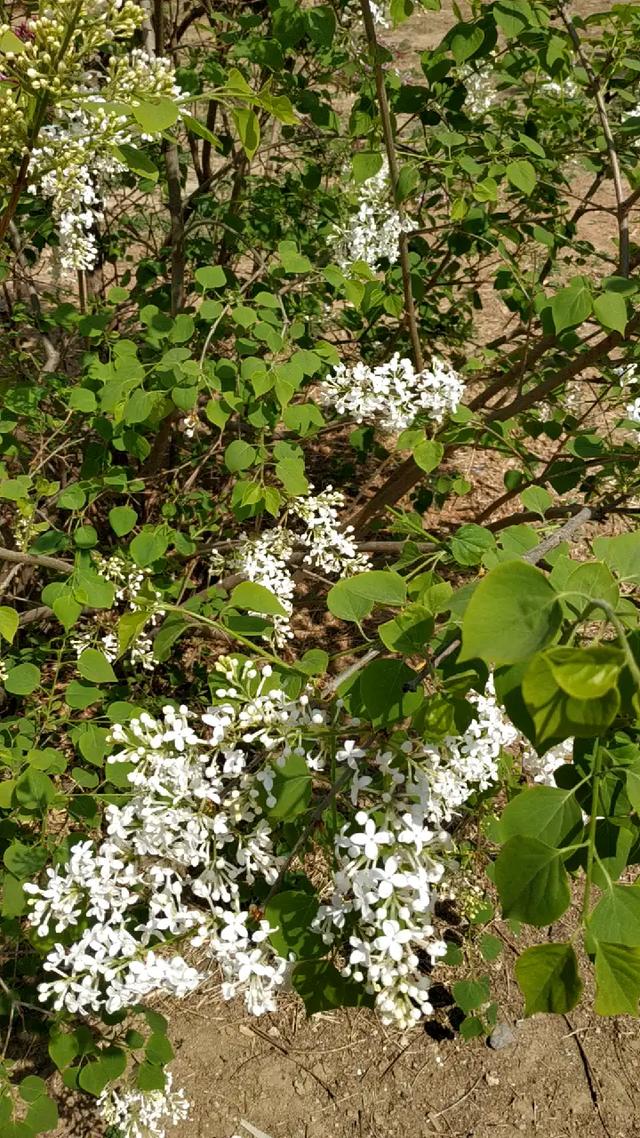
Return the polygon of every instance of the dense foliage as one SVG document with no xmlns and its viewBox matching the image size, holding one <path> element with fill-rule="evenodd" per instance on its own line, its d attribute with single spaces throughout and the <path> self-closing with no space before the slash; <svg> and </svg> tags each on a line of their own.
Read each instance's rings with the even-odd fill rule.
<svg viewBox="0 0 640 1138">
<path fill-rule="evenodd" d="M 189 1109 L 164 1070 L 173 1053 L 155 996 L 185 996 L 212 974 L 255 1015 L 276 1009 L 279 991 L 294 988 L 310 1012 L 362 1004 L 402 1031 L 430 1015 L 433 980 L 450 983 L 466 1039 L 492 1030 L 491 964 L 503 947 L 497 931 L 533 926 L 514 968 L 527 1013 L 570 1011 L 592 975 L 599 1014 L 638 1013 L 640 989 L 640 698 L 639 363 L 638 249 L 631 238 L 640 194 L 640 8 L 624 3 L 583 19 L 551 0 L 479 0 L 407 74 L 396 66 L 393 26 L 439 8 L 439 0 L 216 3 L 48 0 L 5 7 L 0 34 L 0 246 L 4 348 L 0 362 L 1 645 L 0 838 L 2 843 L 0 1128 L 10 1138 L 54 1130 L 58 1111 L 48 1083 L 92 1095 L 112 1136 L 154 1138 Z"/>
</svg>

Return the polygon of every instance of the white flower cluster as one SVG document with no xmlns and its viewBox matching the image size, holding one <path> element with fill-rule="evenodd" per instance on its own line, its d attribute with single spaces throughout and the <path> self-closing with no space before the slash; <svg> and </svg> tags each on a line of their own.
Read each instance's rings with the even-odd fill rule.
<svg viewBox="0 0 640 1138">
<path fill-rule="evenodd" d="M 484 115 L 497 99 L 496 78 L 493 62 L 486 62 L 476 68 L 469 64 L 459 67 L 458 76 L 463 82 L 466 89 L 465 102 L 468 110 L 475 115 Z"/>
<path fill-rule="evenodd" d="M 170 1072 L 166 1075 L 166 1084 L 164 1089 L 147 1092 L 125 1089 L 104 1091 L 97 1100 L 98 1113 L 105 1124 L 116 1129 L 119 1138 L 164 1138 L 167 1126 L 174 1126 L 188 1118 L 190 1106 L 182 1089 L 174 1091 L 172 1087 L 172 1076 Z"/>
<path fill-rule="evenodd" d="M 321 396 L 324 404 L 334 406 L 339 415 L 346 414 L 360 422 L 368 422 L 390 432 L 400 432 L 421 417 L 440 425 L 448 415 L 455 412 L 464 396 L 465 386 L 457 373 L 443 361 L 435 357 L 424 371 L 417 372 L 410 360 L 395 353 L 388 362 L 372 367 L 362 362 L 349 366 L 340 363 L 323 382 Z"/>
<path fill-rule="evenodd" d="M 130 137 L 115 125 L 112 117 L 97 109 L 91 116 L 82 110 L 68 111 L 60 110 L 54 123 L 42 128 L 40 145 L 32 151 L 29 192 L 51 198 L 53 219 L 58 229 L 61 267 L 68 269 L 92 269 L 98 254 L 96 235 L 98 223 L 103 220 L 102 201 L 105 189 L 125 168 L 105 143 L 119 145 Z M 126 119 L 119 119 L 119 124 L 126 123 Z"/>
<path fill-rule="evenodd" d="M 117 148 L 132 141 L 132 131 L 127 118 L 113 108 L 119 106 L 135 106 L 146 99 L 159 96 L 175 98 L 182 93 L 176 82 L 173 64 L 168 59 L 152 57 L 140 49 L 135 49 L 128 55 L 110 57 L 106 78 L 95 71 L 86 71 L 72 91 L 75 100 L 82 103 L 81 108 L 70 110 L 62 103 L 53 108 L 52 121 L 42 128 L 38 142 L 31 155 L 29 192 L 51 199 L 53 220 L 58 228 L 61 266 L 66 269 L 89 270 L 94 267 L 98 256 L 97 229 L 103 218 L 103 202 L 107 188 L 126 168 L 117 156 Z M 114 3 L 105 7 L 105 16 L 122 5 Z M 141 135 L 146 139 L 156 137 L 156 133 Z"/>
<path fill-rule="evenodd" d="M 370 808 L 358 810 L 353 820 L 343 825 L 335 840 L 334 893 L 318 910 L 315 926 L 329 945 L 339 939 L 348 957 L 342 974 L 365 984 L 384 1023 L 406 1029 L 431 1012 L 428 977 L 420 973 L 419 949 L 433 962 L 447 952 L 433 925 L 433 910 L 437 894 L 434 887 L 441 883 L 451 861 L 452 842 L 446 826 L 475 789 L 485 789 L 498 779 L 497 763 L 502 749 L 516 742 L 517 734 L 496 703 L 491 681 L 485 695 L 471 695 L 475 716 L 461 737 L 448 737 L 437 747 L 409 737 L 371 757 L 351 743 L 337 752 L 336 759 L 352 768 L 351 801 L 357 806 L 362 796 L 370 801 Z"/>
<path fill-rule="evenodd" d="M 571 762 L 573 750 L 574 739 L 568 739 L 541 755 L 531 748 L 525 745 L 522 755 L 522 763 L 523 771 L 532 778 L 535 783 L 555 787 L 556 783 L 554 777 L 555 771 L 565 763 Z"/>
<path fill-rule="evenodd" d="M 178 955 L 165 955 L 158 950 L 186 936 L 193 945 L 205 947 L 222 972 L 225 998 L 243 991 L 248 1008 L 256 1015 L 275 1008 L 275 996 L 284 981 L 288 965 L 270 948 L 268 921 L 254 921 L 244 900 L 258 876 L 268 884 L 275 882 L 282 860 L 273 852 L 270 823 L 263 815 L 264 792 L 253 768 L 276 750 L 282 763 L 290 753 L 306 753 L 302 742 L 316 728 L 317 716 L 304 696 L 292 702 L 266 667 L 259 676 L 251 662 L 221 661 L 218 666 L 231 685 L 217 690 L 218 705 L 193 722 L 186 708 L 164 707 L 161 721 L 145 713 L 126 727 L 115 725 L 111 736 L 118 749 L 109 762 L 131 762 L 132 797 L 122 807 L 108 805 L 105 815 L 107 837 L 96 851 L 89 841 L 74 845 L 65 868 L 48 869 L 44 883 L 27 885 L 32 898 L 32 919 L 40 936 L 79 930 L 72 943 L 55 943 L 43 965 L 55 978 L 40 985 L 40 997 L 58 1009 L 86 1015 L 104 1008 L 112 1012 L 136 1003 L 154 990 L 182 997 L 199 985 L 204 976 Z"/>
<path fill-rule="evenodd" d="M 271 528 L 256 538 L 246 539 L 234 553 L 232 565 L 250 581 L 263 585 L 277 596 L 288 615 L 274 617 L 275 642 L 281 646 L 292 634 L 290 624 L 295 588 L 293 556 L 296 551 L 303 552 L 303 562 L 332 575 L 348 576 L 366 569 L 369 563 L 366 555 L 359 553 L 352 537 L 352 526 L 341 527 L 339 523 L 339 509 L 344 507 L 344 495 L 330 486 L 319 494 L 296 497 L 288 506 L 288 514 L 303 525 L 294 530 L 290 525 Z"/>
<path fill-rule="evenodd" d="M 379 172 L 366 180 L 359 189 L 359 200 L 356 211 L 350 217 L 345 227 L 337 226 L 329 237 L 329 243 L 334 248 L 336 260 L 342 269 L 346 269 L 355 262 L 362 261 L 374 269 L 384 257 L 392 264 L 398 260 L 400 253 L 400 236 L 416 228 L 416 222 L 399 212 L 393 203 L 388 164 L 386 160 Z"/>
<path fill-rule="evenodd" d="M 106 838 L 97 849 L 88 840 L 76 843 L 64 868 L 49 868 L 41 884 L 28 884 L 32 921 L 39 936 L 66 934 L 49 951 L 43 967 L 54 977 L 40 986 L 40 998 L 71 1013 L 113 1012 L 136 1003 L 154 991 L 183 997 L 201 983 L 204 974 L 170 951 L 182 939 L 204 951 L 221 972 L 225 999 L 243 993 L 248 1010 L 255 1014 L 273 1010 L 291 965 L 270 946 L 271 927 L 251 900 L 276 884 L 286 858 L 275 852 L 270 811 L 278 802 L 278 783 L 287 762 L 303 763 L 311 776 L 325 779 L 336 729 L 342 741 L 335 757 L 350 781 L 351 819 L 348 798 L 341 805 L 342 825 L 335 838 L 335 863 L 326 868 L 333 875 L 326 902 L 319 906 L 315 926 L 345 961 L 345 973 L 366 984 L 386 1022 L 407 1026 L 429 1010 L 428 981 L 419 971 L 419 949 L 435 960 L 445 949 L 433 926 L 434 891 L 452 858 L 452 843 L 445 827 L 476 787 L 483 789 L 496 779 L 498 753 L 515 738 L 491 694 L 471 696 L 475 716 L 461 738 L 448 738 L 437 748 L 405 733 L 394 735 L 386 748 L 370 755 L 345 735 L 358 724 L 345 722 L 339 701 L 330 713 L 313 706 L 306 690 L 292 700 L 268 665 L 259 672 L 253 662 L 235 658 L 217 661 L 224 685 L 216 690 L 216 705 L 197 718 L 182 708 L 164 707 L 161 720 L 145 713 L 126 726 L 115 725 L 112 734 L 117 750 L 108 761 L 130 763 L 131 798 L 122 806 L 106 806 Z"/>
<path fill-rule="evenodd" d="M 144 627 L 138 630 L 129 647 L 131 664 L 137 664 L 146 671 L 154 671 L 157 664 L 153 654 L 153 642 L 151 631 L 165 615 L 160 605 L 161 595 L 149 582 L 147 570 L 140 568 L 121 555 L 115 554 L 110 557 L 96 556 L 95 563 L 100 575 L 115 585 L 115 601 L 126 606 L 133 612 L 148 611 L 148 617 Z M 96 644 L 96 626 L 77 629 L 69 638 L 69 645 L 79 659 L 84 650 Z M 97 645 L 108 661 L 112 663 L 119 657 L 119 645 L 116 633 L 110 630 L 100 635 Z"/>
</svg>

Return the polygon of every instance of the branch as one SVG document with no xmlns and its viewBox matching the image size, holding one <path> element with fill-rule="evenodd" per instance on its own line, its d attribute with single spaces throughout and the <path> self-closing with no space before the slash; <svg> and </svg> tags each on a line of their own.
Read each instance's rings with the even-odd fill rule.
<svg viewBox="0 0 640 1138">
<path fill-rule="evenodd" d="M 370 59 L 374 72 L 377 97 L 393 195 L 396 207 L 401 214 L 403 210 L 398 191 L 398 168 L 393 129 L 386 92 L 383 69 L 380 61 L 374 21 L 369 0 L 361 0 L 361 6 Z M 417 322 L 411 280 L 411 275 L 408 251 L 408 235 L 403 231 L 399 237 L 400 260 L 403 283 L 405 314 L 412 345 L 416 369 L 421 372 L 424 368 L 424 363 Z"/>
<path fill-rule="evenodd" d="M 619 161 L 599 78 L 583 48 L 576 29 L 565 3 L 560 0 L 558 10 L 579 59 L 587 74 L 596 104 L 607 148 L 617 206 L 617 217 L 619 237 L 619 274 L 626 277 L 630 274 L 630 252 L 628 210 L 626 206 Z"/>
<path fill-rule="evenodd" d="M 69 573 L 73 571 L 74 567 L 73 563 L 58 558 L 45 555 L 33 554 L 8 549 L 0 546 L 0 561 L 12 562 L 26 565 L 50 568 Z"/>
</svg>

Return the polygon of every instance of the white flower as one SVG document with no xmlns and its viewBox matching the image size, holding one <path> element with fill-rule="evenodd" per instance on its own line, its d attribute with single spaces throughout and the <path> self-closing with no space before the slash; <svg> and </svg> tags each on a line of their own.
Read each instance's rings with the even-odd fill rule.
<svg viewBox="0 0 640 1138">
<path fill-rule="evenodd" d="M 373 947 L 380 952 L 388 954 L 395 962 L 401 961 L 405 953 L 404 946 L 411 941 L 414 932 L 409 928 L 403 928 L 397 920 L 383 920 L 382 925 L 382 933 L 373 940 Z"/>
<path fill-rule="evenodd" d="M 361 832 L 350 834 L 351 844 L 362 849 L 364 856 L 371 860 L 377 859 L 380 846 L 388 845 L 392 840 L 392 835 L 387 831 L 377 829 L 376 821 L 361 810 L 356 815 L 355 821 L 364 827 Z"/>
</svg>

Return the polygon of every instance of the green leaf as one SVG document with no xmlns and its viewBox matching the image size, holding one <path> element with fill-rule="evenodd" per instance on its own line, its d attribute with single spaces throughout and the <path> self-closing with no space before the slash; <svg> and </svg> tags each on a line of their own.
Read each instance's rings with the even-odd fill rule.
<svg viewBox="0 0 640 1138">
<path fill-rule="evenodd" d="M 7 606 L 0 606 L 0 637 L 12 643 L 19 626 L 19 617 L 17 612 L 13 609 Z"/>
<path fill-rule="evenodd" d="M 527 658 L 553 638 L 560 625 L 562 616 L 554 589 L 540 569 L 521 561 L 508 561 L 496 567 L 480 582 L 474 591 L 464 614 L 461 661 L 478 657 L 488 663 L 499 664 L 516 663 Z"/>
<path fill-rule="evenodd" d="M 48 1095 L 42 1095 L 32 1102 L 25 1119 L 25 1124 L 33 1134 L 38 1134 L 51 1131 L 57 1128 L 59 1120 L 57 1105 Z"/>
<path fill-rule="evenodd" d="M 341 619 L 358 623 L 371 612 L 375 604 L 397 607 L 403 604 L 406 598 L 406 585 L 402 577 L 394 571 L 372 570 L 341 580 L 329 591 L 327 599 L 329 611 Z"/>
<path fill-rule="evenodd" d="M 287 616 L 287 611 L 279 600 L 269 589 L 262 585 L 248 581 L 244 581 L 234 587 L 230 597 L 230 604 L 238 608 L 263 614 L 272 615 Z"/>
<path fill-rule="evenodd" d="M 326 955 L 327 947 L 320 935 L 311 930 L 311 924 L 317 913 L 318 901 L 315 895 L 300 891 L 285 891 L 275 895 L 265 908 L 265 917 L 274 929 L 269 935 L 269 940 L 278 954 L 286 959 L 292 954 L 299 960 L 321 957 Z"/>
<path fill-rule="evenodd" d="M 238 107 L 232 110 L 232 115 L 240 140 L 247 155 L 250 159 L 254 156 L 258 148 L 260 140 L 260 125 L 258 117 L 254 110 L 248 107 Z"/>
<path fill-rule="evenodd" d="M 233 440 L 225 449 L 224 460 L 228 470 L 234 473 L 247 469 L 253 465 L 257 458 L 257 453 L 256 448 L 241 440 Z"/>
<path fill-rule="evenodd" d="M 356 184 L 361 184 L 373 177 L 380 171 L 383 165 L 383 159 L 380 151 L 359 151 L 352 156 L 352 175 L 353 179 Z"/>
<path fill-rule="evenodd" d="M 478 565 L 486 552 L 495 549 L 496 544 L 495 539 L 491 531 L 473 523 L 469 523 L 460 527 L 450 542 L 451 555 L 459 565 L 466 566 Z"/>
<path fill-rule="evenodd" d="M 485 37 L 482 28 L 477 25 L 471 23 L 459 22 L 449 34 L 449 40 L 452 53 L 457 63 L 462 63 L 476 53 L 482 45 Z"/>
<path fill-rule="evenodd" d="M 521 792 L 507 805 L 500 819 L 500 831 L 503 841 L 520 835 L 536 838 L 548 845 L 557 847 L 570 844 L 576 834 L 583 830 L 582 812 L 573 792 L 546 786 L 536 786 Z"/>
<path fill-rule="evenodd" d="M 590 599 L 599 599 L 616 608 L 619 598 L 619 588 L 608 567 L 600 562 L 591 561 L 580 564 L 568 574 L 562 588 L 564 595 L 569 594 L 568 599 L 572 608 L 583 614 L 589 606 Z M 599 616 L 597 610 L 591 609 L 594 619 Z"/>
<path fill-rule="evenodd" d="M 595 1010 L 599 1015 L 615 1015 L 628 1014 L 637 1017 L 640 994 L 640 947 L 601 941 L 596 941 L 595 968 L 596 987 Z"/>
<path fill-rule="evenodd" d="M 537 181 L 537 177 L 535 169 L 531 162 L 526 159 L 518 159 L 509 163 L 506 168 L 506 175 L 509 182 L 517 189 L 527 196 L 531 195 L 535 188 Z"/>
<path fill-rule="evenodd" d="M 82 612 L 82 605 L 74 599 L 70 590 L 58 596 L 52 603 L 52 608 L 54 613 L 67 632 L 76 623 Z"/>
<path fill-rule="evenodd" d="M 482 957 L 487 962 L 491 962 L 497 959 L 503 951 L 503 943 L 500 938 L 488 933 L 484 933 L 480 938 L 479 942 L 479 946 Z"/>
<path fill-rule="evenodd" d="M 555 743 L 574 736 L 589 737 L 600 734 L 613 721 L 620 707 L 620 696 L 617 688 L 612 688 L 599 697 L 585 700 L 568 695 L 557 683 L 547 657 L 548 653 L 544 652 L 534 656 L 522 680 L 522 696 L 535 728 L 535 744 L 540 753 Z"/>
<path fill-rule="evenodd" d="M 459 1030 L 461 1037 L 466 1040 L 478 1038 L 486 1033 L 481 1019 L 476 1016 L 468 1016 L 461 1022 Z"/>
<path fill-rule="evenodd" d="M 558 1014 L 565 1014 L 578 1004 L 583 990 L 583 984 L 579 974 L 577 958 L 571 943 L 548 943 L 526 949 L 519 957 L 515 965 L 515 973 L 518 984 L 525 998 L 525 1017 L 542 1012 Z"/>
<path fill-rule="evenodd" d="M 495 878 L 504 916 L 519 919 L 539 927 L 551 924 L 565 912 L 570 902 L 570 893 L 561 853 L 533 837 L 518 836 L 508 840 L 502 849 L 494 865 Z"/>
<path fill-rule="evenodd" d="M 593 542 L 593 548 L 596 555 L 609 566 L 618 577 L 631 583 L 640 584 L 640 529 L 633 532 L 621 534 L 611 537 L 596 537 Z"/>
<path fill-rule="evenodd" d="M 32 482 L 31 478 L 27 475 L 20 475 L 13 479 L 8 479 L 0 481 L 0 498 L 16 501 L 28 497 L 31 488 Z"/>
<path fill-rule="evenodd" d="M 148 1062 L 144 1062 L 138 1067 L 136 1075 L 136 1085 L 143 1092 L 148 1093 L 158 1090 L 162 1091 L 165 1087 L 166 1083 L 166 1075 L 162 1066 Z"/>
<path fill-rule="evenodd" d="M 304 462 L 302 459 L 288 458 L 283 458 L 278 461 L 276 465 L 276 474 L 287 492 L 293 496 L 300 496 L 306 494 L 309 489 L 309 484 L 305 474 Z"/>
<path fill-rule="evenodd" d="M 197 269 L 194 274 L 196 281 L 206 290 L 224 287 L 226 283 L 226 273 L 222 266 L 218 265 L 204 266 Z"/>
<path fill-rule="evenodd" d="M 309 36 L 312 41 L 322 47 L 328 47 L 332 43 L 336 28 L 336 18 L 333 9 L 328 5 L 321 4 L 306 10 L 306 16 Z"/>
<path fill-rule="evenodd" d="M 314 960 L 300 963 L 293 970 L 291 981 L 293 987 L 303 1001 L 308 1015 L 344 1007 L 358 1006 L 373 1007 L 373 997 L 367 993 L 363 985 L 351 979 L 343 977 L 333 964 L 326 960 L 318 961 Z"/>
<path fill-rule="evenodd" d="M 147 1058 L 150 1062 L 158 1064 L 164 1064 L 170 1062 L 174 1056 L 173 1048 L 165 1033 L 153 1033 L 149 1038 L 146 1045 L 145 1052 Z"/>
<path fill-rule="evenodd" d="M 85 505 L 86 499 L 86 493 L 76 484 L 70 484 L 59 494 L 57 502 L 58 506 L 63 509 L 76 510 L 80 509 Z"/>
<path fill-rule="evenodd" d="M 444 448 L 443 444 L 435 440 L 426 440 L 419 443 L 413 450 L 413 458 L 417 465 L 425 472 L 429 473 L 438 467 L 444 455 Z"/>
<path fill-rule="evenodd" d="M 266 812 L 270 818 L 289 821 L 307 809 L 311 798 L 312 788 L 312 778 L 306 762 L 303 756 L 296 754 L 288 756 L 283 766 L 274 766 L 274 783 L 271 794 L 276 801 L 275 806 L 267 806 Z"/>
<path fill-rule="evenodd" d="M 466 1014 L 479 1008 L 490 1000 L 490 988 L 488 978 L 484 977 L 478 980 L 465 980 L 456 982 L 451 986 L 452 994 L 458 1007 Z"/>
<path fill-rule="evenodd" d="M 141 567 L 147 567 L 164 555 L 168 546 L 168 538 L 165 532 L 158 528 L 145 528 L 141 533 L 132 539 L 129 548 L 130 554 L 137 565 Z"/>
<path fill-rule="evenodd" d="M 26 45 L 14 32 L 7 28 L 0 36 L 0 52 L 5 53 L 11 53 L 18 54 L 26 50 Z"/>
<path fill-rule="evenodd" d="M 92 683 L 112 683 L 118 680 L 111 665 L 102 652 L 92 648 L 87 648 L 80 655 L 77 666 L 81 676 Z"/>
<path fill-rule="evenodd" d="M 625 334 L 628 317 L 627 303 L 625 297 L 619 293 L 613 291 L 604 293 L 594 299 L 593 306 L 595 316 L 599 323 L 606 329 L 618 331 L 621 335 Z"/>
<path fill-rule="evenodd" d="M 41 676 L 40 669 L 33 664 L 25 663 L 10 668 L 4 683 L 6 691 L 18 695 L 26 695 L 30 694 L 40 686 L 41 680 Z"/>
<path fill-rule="evenodd" d="M 179 116 L 179 108 L 174 101 L 165 96 L 159 96 L 154 101 L 142 102 L 138 105 L 132 107 L 133 116 L 146 134 L 156 135 L 170 127 L 176 122 Z"/>
<path fill-rule="evenodd" d="M 65 697 L 65 701 L 70 708 L 77 710 L 83 710 L 95 703 L 100 701 L 104 698 L 104 694 L 101 689 L 76 680 L 70 682 L 66 688 Z"/>
<path fill-rule="evenodd" d="M 27 845 L 16 839 L 5 850 L 3 856 L 4 865 L 16 878 L 23 880 L 36 876 L 46 863 L 48 855 L 46 849 L 40 845 Z"/>
<path fill-rule="evenodd" d="M 149 614 L 143 610 L 127 610 L 118 620 L 117 632 L 118 638 L 118 657 L 123 656 L 144 627 L 149 618 Z"/>
<path fill-rule="evenodd" d="M 604 645 L 593 645 L 581 648 L 559 647 L 545 651 L 545 658 L 556 682 L 566 693 L 579 699 L 596 699 L 603 695 L 616 685 L 625 660 L 622 650 Z"/>
<path fill-rule="evenodd" d="M 81 1071 L 78 1078 L 79 1085 L 82 1089 L 95 1096 L 99 1096 L 108 1083 L 116 1079 L 123 1074 L 127 1064 L 126 1052 L 119 1047 L 111 1046 L 100 1052 L 98 1058 L 88 1063 Z"/>
<path fill-rule="evenodd" d="M 136 511 L 132 507 L 126 506 L 120 506 L 112 508 L 109 512 L 109 522 L 114 532 L 117 536 L 123 536 L 129 533 L 136 525 L 138 518 Z"/>
<path fill-rule="evenodd" d="M 583 283 L 565 287 L 553 296 L 551 303 L 551 310 L 556 332 L 559 333 L 568 328 L 578 326 L 591 315 L 592 307 L 592 302 L 590 293 Z"/>
<path fill-rule="evenodd" d="M 411 690 L 410 686 L 416 677 L 416 673 L 401 660 L 393 659 L 374 660 L 361 672 L 359 683 L 359 692 L 367 715 L 371 720 L 385 725 L 411 714 L 423 701 L 422 691 Z"/>
<path fill-rule="evenodd" d="M 46 1084 L 43 1079 L 32 1075 L 24 1078 L 19 1085 L 19 1093 L 24 1102 L 32 1102 L 46 1093 Z"/>
<path fill-rule="evenodd" d="M 75 600 L 83 606 L 99 609 L 112 607 L 115 596 L 115 586 L 97 573 L 89 566 L 81 565 L 76 571 L 72 580 L 73 595 Z"/>
<path fill-rule="evenodd" d="M 16 782 L 14 789 L 14 798 L 17 804 L 28 810 L 42 812 L 46 810 L 55 797 L 55 787 L 49 776 L 34 768 L 29 768 L 20 775 Z"/>
<path fill-rule="evenodd" d="M 589 932 L 598 940 L 608 940 L 617 944 L 640 948 L 640 884 L 626 885 L 611 884 L 591 913 L 589 920 Z"/>
<path fill-rule="evenodd" d="M 70 1065 L 79 1053 L 80 1048 L 75 1033 L 66 1033 L 59 1030 L 56 1034 L 51 1035 L 48 1046 L 49 1055 L 59 1070 L 63 1070 Z"/>
<path fill-rule="evenodd" d="M 122 143 L 115 148 L 116 154 L 131 172 L 142 178 L 155 182 L 158 180 L 159 174 L 158 168 L 154 163 L 144 152 L 129 144 Z"/>
<path fill-rule="evenodd" d="M 531 486 L 520 492 L 520 498 L 525 509 L 533 511 L 543 517 L 553 502 L 553 498 L 544 487 L 535 486 Z"/>
<path fill-rule="evenodd" d="M 295 242 L 291 241 L 283 241 L 278 244 L 278 250 L 281 262 L 286 272 L 296 274 L 310 272 L 313 266 L 308 257 L 299 253 Z"/>
<path fill-rule="evenodd" d="M 307 675 L 321 675 L 326 672 L 329 662 L 329 655 L 324 649 L 308 649 L 297 663 L 297 669 Z"/>
<path fill-rule="evenodd" d="M 418 654 L 424 654 L 426 647 L 433 633 L 434 623 L 432 614 L 428 610 L 418 603 L 412 603 L 405 608 L 393 619 L 378 626 L 378 634 L 383 644 L 391 651 L 407 656 Z"/>
</svg>

